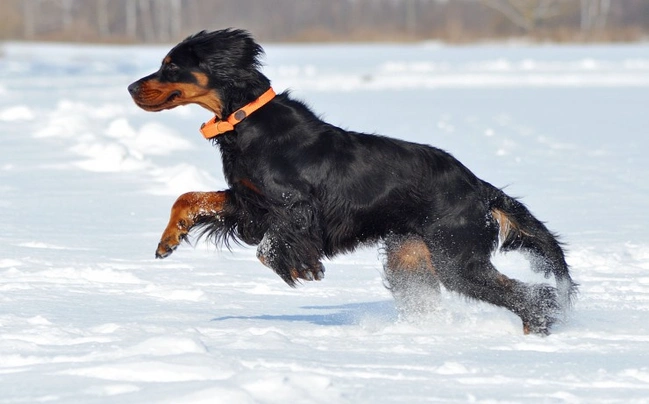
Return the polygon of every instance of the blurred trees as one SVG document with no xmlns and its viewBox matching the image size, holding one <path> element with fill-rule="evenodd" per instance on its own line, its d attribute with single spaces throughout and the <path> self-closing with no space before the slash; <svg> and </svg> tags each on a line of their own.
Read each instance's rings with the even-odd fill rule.
<svg viewBox="0 0 649 404">
<path fill-rule="evenodd" d="M 546 20 L 550 20 L 562 13 L 560 0 L 481 0 L 484 4 L 494 9 L 499 11 L 513 23 L 523 29 L 527 32 L 531 32 L 535 29 L 537 25 Z"/>
<path fill-rule="evenodd" d="M 237 27 L 249 29 L 258 38 L 265 41 L 380 40 L 389 41 L 433 39 L 456 42 L 524 36 L 539 40 L 637 40 L 649 37 L 649 0 L 345 0 L 0 0 L 0 39 L 20 39 L 131 42 L 172 42 L 198 30 Z"/>
</svg>

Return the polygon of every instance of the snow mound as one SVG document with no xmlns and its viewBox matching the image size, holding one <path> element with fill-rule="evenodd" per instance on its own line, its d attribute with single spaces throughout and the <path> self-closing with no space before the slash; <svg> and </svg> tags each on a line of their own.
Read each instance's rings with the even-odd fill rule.
<svg viewBox="0 0 649 404">
<path fill-rule="evenodd" d="M 149 193 L 157 195 L 179 195 L 189 190 L 194 191 L 212 191 L 218 189 L 223 188 L 222 183 L 218 181 L 206 171 L 189 164 L 181 164 L 170 167 L 158 168 L 152 173 L 156 180 L 160 185 L 149 189 Z"/>
<path fill-rule="evenodd" d="M 118 363 L 87 367 L 82 367 L 59 372 L 59 374 L 68 375 L 74 375 L 113 381 L 161 383 L 170 382 L 181 382 L 215 380 L 221 380 L 226 379 L 234 375 L 233 371 L 226 368 L 218 368 L 215 363 L 208 365 L 188 365 L 162 362 L 164 361 L 139 361 L 124 363 Z"/>
<path fill-rule="evenodd" d="M 175 195 L 190 191 L 213 190 L 217 185 L 217 180 L 207 172 L 189 164 L 183 164 L 171 167 L 158 165 L 154 160 L 154 156 L 164 156 L 180 151 L 193 149 L 193 145 L 179 135 L 173 130 L 158 123 L 146 122 L 138 128 L 131 125 L 125 115 L 125 110 L 123 106 L 112 104 L 98 106 L 67 100 L 63 100 L 58 103 L 56 108 L 48 114 L 44 125 L 33 134 L 37 138 L 57 138 L 65 140 L 69 145 L 69 151 L 83 158 L 66 165 L 93 172 L 107 173 L 126 172 L 141 172 L 152 179 L 157 185 L 148 191 L 157 195 Z"/>
<path fill-rule="evenodd" d="M 150 165 L 141 154 L 120 143 L 109 143 L 104 141 L 97 140 L 90 142 L 81 142 L 69 149 L 77 154 L 87 158 L 75 163 L 76 166 L 85 170 L 97 172 L 123 172 L 140 171 L 146 169 Z"/>
<path fill-rule="evenodd" d="M 193 353 L 198 354 L 203 354 L 207 352 L 206 348 L 203 344 L 196 340 L 184 337 L 164 336 L 156 336 L 145 340 L 126 350 L 122 353 L 135 356 L 139 355 L 164 356 L 169 355 L 177 355 Z"/>
<path fill-rule="evenodd" d="M 139 130 L 135 130 L 128 122 L 125 118 L 120 118 L 111 122 L 106 130 L 106 135 L 111 138 L 115 139 L 126 146 L 130 150 L 143 155 L 167 155 L 180 150 L 189 150 L 193 148 L 192 144 L 179 136 L 173 131 L 157 123 L 145 123 Z"/>
<path fill-rule="evenodd" d="M 0 110 L 0 121 L 10 122 L 25 121 L 30 121 L 35 119 L 36 115 L 33 110 L 26 106 L 22 105 L 11 107 Z M 0 86 L 0 94 L 2 94 L 2 90 Z"/>
</svg>

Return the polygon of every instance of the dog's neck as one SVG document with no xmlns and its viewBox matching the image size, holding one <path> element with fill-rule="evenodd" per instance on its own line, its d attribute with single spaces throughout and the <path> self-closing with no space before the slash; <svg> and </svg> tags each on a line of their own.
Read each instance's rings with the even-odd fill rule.
<svg viewBox="0 0 649 404">
<path fill-rule="evenodd" d="M 249 77 L 244 77 L 233 80 L 226 90 L 222 92 L 222 96 L 228 95 L 222 99 L 221 111 L 213 111 L 218 119 L 225 119 L 239 109 L 259 98 L 270 86 L 270 80 L 260 72 L 256 71 Z"/>
<path fill-rule="evenodd" d="M 201 126 L 200 131 L 206 139 L 210 139 L 233 130 L 237 124 L 262 107 L 271 101 L 276 95 L 271 86 L 266 91 L 257 98 L 244 106 L 238 109 L 228 116 L 227 119 L 222 119 L 216 116 Z"/>
</svg>

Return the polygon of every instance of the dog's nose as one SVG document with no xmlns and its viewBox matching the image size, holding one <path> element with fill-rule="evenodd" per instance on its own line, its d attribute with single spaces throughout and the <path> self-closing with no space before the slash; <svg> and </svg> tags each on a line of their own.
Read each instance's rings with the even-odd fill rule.
<svg viewBox="0 0 649 404">
<path fill-rule="evenodd" d="M 128 90 L 131 95 L 135 95 L 139 90 L 139 86 L 138 82 L 134 82 L 128 86 Z"/>
</svg>

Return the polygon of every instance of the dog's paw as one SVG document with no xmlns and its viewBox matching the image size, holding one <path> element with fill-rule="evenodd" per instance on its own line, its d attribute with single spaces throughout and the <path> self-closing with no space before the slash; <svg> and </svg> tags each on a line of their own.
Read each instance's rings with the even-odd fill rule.
<svg viewBox="0 0 649 404">
<path fill-rule="evenodd" d="M 325 270 L 323 263 L 318 262 L 314 265 L 310 266 L 303 264 L 299 270 L 295 269 L 291 270 L 291 275 L 292 279 L 296 280 L 315 281 L 319 281 L 323 279 Z"/>
<path fill-rule="evenodd" d="M 163 235 L 163 237 L 159 243 L 156 250 L 155 255 L 156 259 L 163 259 L 167 257 L 172 254 L 186 237 L 188 233 L 180 233 L 168 236 Z"/>
<path fill-rule="evenodd" d="M 538 285 L 531 290 L 531 307 L 527 315 L 523 317 L 523 328 L 525 334 L 535 334 L 543 336 L 549 335 L 552 327 L 557 321 L 560 310 L 560 306 L 557 301 L 557 290 L 549 285 Z"/>
</svg>

